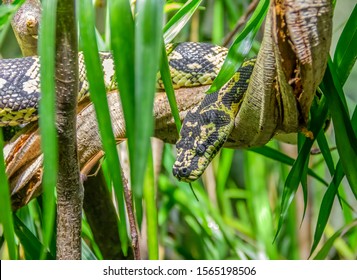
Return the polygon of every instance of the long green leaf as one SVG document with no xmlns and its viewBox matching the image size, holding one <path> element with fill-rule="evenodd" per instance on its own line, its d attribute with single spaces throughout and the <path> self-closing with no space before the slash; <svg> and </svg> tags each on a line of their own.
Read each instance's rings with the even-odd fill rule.
<svg viewBox="0 0 357 280">
<path fill-rule="evenodd" d="M 310 256 L 316 248 L 321 239 L 324 230 L 327 224 L 330 215 L 334 200 L 337 194 L 338 188 L 345 174 L 342 166 L 341 161 L 339 161 L 334 171 L 333 178 L 322 200 L 315 231 L 314 236 L 314 241 L 312 246 Z M 354 124 L 353 129 L 356 133 L 357 129 L 357 106 L 352 117 L 352 121 L 355 125 Z"/>
<path fill-rule="evenodd" d="M 282 196 L 281 209 L 276 236 L 276 238 L 280 231 L 284 221 L 288 213 L 288 210 L 294 197 L 302 177 L 305 169 L 307 166 L 310 154 L 310 151 L 314 141 L 310 138 L 306 138 L 299 151 L 299 154 L 290 171 L 286 180 Z M 320 101 L 318 106 L 312 107 L 311 114 L 312 114 L 311 121 L 309 128 L 313 135 L 318 135 L 322 129 L 328 114 L 328 108 L 326 102 L 326 100 L 323 96 Z"/>
<path fill-rule="evenodd" d="M 156 78 L 159 67 L 159 62 L 162 44 L 162 27 L 163 1 L 145 0 L 138 0 L 136 6 L 137 9 L 135 31 L 135 140 L 136 138 L 134 154 L 130 154 L 130 160 L 134 160 L 134 165 L 132 171 L 132 189 L 135 196 L 138 200 L 142 197 L 143 191 L 143 184 L 150 146 L 150 138 L 153 134 L 154 122 L 152 115 L 154 98 L 156 91 Z"/>
<path fill-rule="evenodd" d="M 160 68 L 161 79 L 162 79 L 165 89 L 166 94 L 168 98 L 169 103 L 176 126 L 178 132 L 178 134 L 181 128 L 181 122 L 177 106 L 175 92 L 172 83 L 172 81 L 170 73 L 169 64 L 164 43 L 162 43 L 161 63 Z"/>
<path fill-rule="evenodd" d="M 307 205 L 308 192 L 307 189 L 307 181 L 308 165 L 309 161 L 307 160 L 304 165 L 302 170 L 301 171 L 301 176 L 300 180 L 302 188 L 303 193 L 304 205 L 302 217 L 301 222 L 302 223 L 306 213 Z M 298 149 L 300 150 L 302 146 L 304 143 L 305 136 L 304 136 L 300 134 L 298 136 Z"/>
<path fill-rule="evenodd" d="M 259 29 L 263 21 L 268 10 L 269 0 L 261 0 L 258 5 L 251 17 L 247 22 L 244 28 L 235 40 L 228 52 L 227 57 L 221 69 L 208 91 L 208 93 L 212 93 L 220 89 L 234 74 L 238 69 L 243 60 L 250 50 L 255 36 Z"/>
<path fill-rule="evenodd" d="M 219 163 L 219 172 L 217 172 L 216 179 L 217 186 L 216 188 L 217 200 L 220 208 L 223 213 L 226 207 L 225 202 L 225 192 L 230 171 L 230 167 L 231 167 L 234 154 L 234 150 L 228 149 L 222 149 L 220 154 Z"/>
<path fill-rule="evenodd" d="M 335 174 L 325 194 L 321 203 L 320 210 L 318 216 L 318 218 L 314 235 L 314 241 L 311 249 L 310 256 L 316 248 L 321 239 L 329 217 L 331 212 L 332 207 L 337 193 L 338 188 L 344 176 L 344 174 L 341 163 L 339 161 L 336 167 Z"/>
<path fill-rule="evenodd" d="M 336 74 L 333 63 L 330 59 L 324 77 L 324 93 L 328 102 L 335 130 L 336 144 L 340 157 L 341 162 L 345 173 L 351 188 L 351 189 L 357 199 L 357 138 L 355 133 L 353 130 L 351 121 L 348 114 L 347 109 L 342 102 L 343 90 Z"/>
<path fill-rule="evenodd" d="M 118 82 L 118 86 L 120 91 L 120 95 L 126 127 L 126 134 L 128 141 L 129 155 L 134 155 L 135 145 L 135 99 L 134 56 L 135 45 L 134 40 L 135 35 L 134 22 L 131 11 L 129 0 L 123 0 L 119 1 L 115 0 L 110 0 L 108 4 L 110 19 L 110 31 L 111 47 L 113 51 L 114 62 L 116 71 L 116 78 Z M 134 159 L 130 156 L 130 164 L 131 170 L 134 170 Z"/>
<path fill-rule="evenodd" d="M 163 30 L 164 34 L 164 43 L 168 43 L 172 41 L 185 25 L 187 23 L 194 13 L 199 6 L 202 1 L 203 0 L 189 0 L 181 8 L 170 20 L 165 26 Z"/>
<path fill-rule="evenodd" d="M 135 103 L 135 64 L 135 27 L 129 0 L 124 0 L 118 1 L 114 0 L 110 0 L 108 5 L 110 17 L 110 31 L 111 47 L 113 51 L 114 61 L 116 72 L 116 76 L 119 88 L 126 128 L 126 134 L 128 141 L 129 158 L 131 174 L 132 177 L 136 164 L 135 152 L 137 139 L 135 133 L 136 104 Z M 136 207 L 138 223 L 140 223 L 142 213 L 141 208 L 141 204 L 137 203 Z"/>
<path fill-rule="evenodd" d="M 356 60 L 357 54 L 357 35 L 356 31 L 357 21 L 357 7 L 356 5 L 346 24 L 337 44 L 334 59 L 334 65 L 329 61 L 329 65 L 334 71 L 336 65 L 336 71 L 338 79 L 335 77 L 334 83 L 340 82 L 338 84 L 342 87 L 347 79 Z M 337 164 L 333 179 L 330 184 L 328 190 L 325 194 L 322 201 L 314 235 L 314 241 L 311 250 L 311 254 L 315 249 L 320 241 L 329 218 L 334 200 L 337 193 L 338 187 L 345 174 L 340 160 Z M 341 87 L 338 91 L 340 97 L 341 103 L 334 104 L 331 110 L 336 118 L 335 105 L 340 104 L 340 111 L 346 111 L 347 107 L 345 101 Z M 357 112 L 356 108 L 352 118 L 352 129 L 356 134 L 357 128 Z M 330 155 L 327 159 L 325 154 L 324 156 L 331 174 L 332 165 Z M 335 87 L 330 85 L 326 85 L 325 90 L 328 94 L 330 90 L 335 91 Z M 346 113 L 340 112 L 336 114 L 345 118 L 346 120 Z M 331 76 L 325 80 L 328 83 L 332 83 Z M 352 185 L 351 187 L 356 197 L 356 190 Z M 329 96 L 337 98 L 338 97 L 333 96 L 333 92 Z M 333 102 L 330 97 L 331 102 Z"/>
<path fill-rule="evenodd" d="M 163 28 L 164 35 L 164 39 L 161 56 L 160 74 L 162 79 L 169 102 L 170 106 L 174 119 L 178 132 L 180 131 L 181 127 L 181 123 L 178 110 L 177 108 L 176 99 L 173 86 L 172 85 L 168 59 L 167 58 L 166 51 L 164 43 L 170 42 L 181 30 L 188 21 L 199 6 L 202 0 L 193 0 L 185 3 L 181 8 L 170 20 Z"/>
<path fill-rule="evenodd" d="M 323 131 L 319 131 L 321 132 L 317 135 L 317 141 L 322 154 L 325 160 L 327 166 L 331 175 L 335 174 L 334 173 L 335 167 L 334 169 L 334 164 L 329 146 L 328 145 L 326 137 Z"/>
<path fill-rule="evenodd" d="M 279 151 L 268 146 L 261 146 L 263 147 L 258 147 L 250 148 L 249 150 L 253 151 L 260 154 L 277 161 L 291 166 L 294 164 L 294 159 Z M 328 184 L 324 179 L 311 169 L 309 168 L 308 170 L 308 174 L 323 184 L 323 185 L 328 186 Z"/>
<path fill-rule="evenodd" d="M 26 0 L 16 0 L 9 4 L 4 4 L 0 6 L 0 30 L 2 30 L 10 21 L 15 12 L 18 10 L 25 1 Z"/>
<path fill-rule="evenodd" d="M 124 106 L 124 114 L 126 121 L 127 127 L 131 127 L 134 126 L 135 109 L 135 100 L 134 61 L 134 21 L 132 15 L 129 1 L 127 0 L 118 1 L 114 0 L 110 0 L 109 3 L 110 22 L 111 48 L 112 48 L 114 57 L 118 84 L 120 90 L 122 102 Z M 130 134 L 130 130 L 126 132 Z M 129 106 L 129 108 L 125 107 Z"/>
<path fill-rule="evenodd" d="M 356 230 L 357 225 L 357 221 L 355 219 L 354 221 L 344 226 L 333 234 L 333 236 L 329 238 L 322 248 L 319 251 L 314 258 L 314 260 L 321 260 L 325 259 L 332 247 L 337 238 L 344 236 L 352 230 Z"/>
<path fill-rule="evenodd" d="M 341 85 L 343 85 L 347 79 L 357 58 L 357 6 L 356 4 L 346 24 L 337 44 L 336 49 L 334 55 L 334 62 L 337 67 L 337 72 Z"/>
<path fill-rule="evenodd" d="M 212 42 L 215 44 L 220 44 L 224 35 L 224 21 L 222 21 L 223 15 L 224 15 L 223 4 L 223 0 L 217 0 L 214 2 L 213 11 L 213 20 L 212 25 L 213 23 L 212 38 Z"/>
<path fill-rule="evenodd" d="M 270 208 L 266 184 L 266 177 L 267 167 L 264 160 L 252 153 L 247 152 L 245 156 L 245 165 L 250 167 L 245 169 L 246 171 L 245 177 L 246 179 L 246 185 L 252 198 L 248 201 L 251 203 L 250 208 L 254 217 L 255 225 L 255 232 L 257 240 L 261 240 L 257 246 L 264 251 L 269 259 L 277 259 L 277 254 L 276 247 L 271 243 L 274 237 L 273 220 Z"/>
<path fill-rule="evenodd" d="M 159 238 L 158 233 L 158 218 L 156 200 L 156 190 L 155 190 L 153 161 L 152 152 L 149 153 L 148 166 L 146 172 L 145 181 L 144 196 L 146 208 L 147 233 L 147 237 L 148 255 L 150 260 L 159 260 L 159 246 L 158 242 Z"/>
<path fill-rule="evenodd" d="M 126 226 L 125 205 L 123 195 L 123 187 L 118 153 L 117 152 L 115 139 L 112 128 L 111 123 L 110 113 L 106 96 L 106 87 L 103 78 L 103 70 L 98 53 L 98 48 L 96 42 L 96 38 L 94 26 L 95 20 L 94 15 L 94 11 L 91 0 L 81 0 L 79 8 L 80 26 L 81 37 L 85 47 L 83 50 L 85 60 L 91 98 L 94 104 L 96 113 L 103 146 L 108 164 L 111 177 L 115 191 L 119 209 L 119 214 L 120 218 L 119 223 L 119 230 L 122 248 L 124 255 L 127 255 L 128 246 L 127 231 Z"/>
<path fill-rule="evenodd" d="M 42 255 L 44 250 L 45 252 L 45 259 L 48 260 L 53 260 L 56 258 L 46 250 L 44 246 L 40 241 L 27 227 L 16 215 L 14 215 L 15 229 L 17 237 L 18 237 L 20 242 L 24 249 L 26 257 L 26 259 L 33 260 L 37 260 L 41 258 L 41 253 Z"/>
<path fill-rule="evenodd" d="M 44 218 L 43 223 L 44 249 L 47 249 L 52 238 L 55 213 L 55 188 L 57 180 L 58 160 L 58 151 L 57 134 L 55 122 L 55 36 L 56 12 L 57 0 L 43 0 L 42 5 L 43 9 L 39 40 L 39 51 L 41 67 L 40 69 L 41 83 L 41 92 L 42 94 L 39 106 L 39 114 L 40 116 L 39 123 L 41 135 L 41 147 L 44 155 L 43 162 L 44 171 L 42 181 L 44 208 L 43 212 Z M 45 251 L 43 251 L 43 257 L 45 257 Z"/>
<path fill-rule="evenodd" d="M 82 248 L 82 260 L 97 260 L 96 256 L 95 255 L 84 240 L 82 239 L 81 238 Z"/>
<path fill-rule="evenodd" d="M 17 260 L 17 247 L 15 241 L 14 225 L 12 217 L 12 211 L 11 206 L 10 193 L 8 181 L 5 171 L 3 148 L 4 145 L 3 140 L 2 130 L 0 128 L 0 202 L 1 206 L 0 217 L 0 223 L 3 227 L 3 229 L 8 248 L 10 259 Z"/>
</svg>

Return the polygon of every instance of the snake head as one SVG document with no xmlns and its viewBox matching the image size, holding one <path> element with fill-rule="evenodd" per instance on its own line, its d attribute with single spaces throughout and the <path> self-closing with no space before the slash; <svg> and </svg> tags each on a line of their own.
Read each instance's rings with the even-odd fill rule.
<svg viewBox="0 0 357 280">
<path fill-rule="evenodd" d="M 176 144 L 177 154 L 177 158 L 173 168 L 173 174 L 179 181 L 190 182 L 197 180 L 202 174 L 219 150 L 222 147 L 231 131 L 231 119 L 225 112 L 212 108 L 209 110 L 205 110 L 188 113 L 183 124 L 180 134 L 180 138 Z"/>
<path fill-rule="evenodd" d="M 191 182 L 198 179 L 226 141 L 234 126 L 234 120 L 245 92 L 248 86 L 250 76 L 252 72 L 255 60 L 250 60 L 245 62 L 235 74 L 219 91 L 206 95 L 200 105 L 187 114 L 184 120 L 180 133 L 180 137 L 176 145 L 177 151 L 177 158 L 173 168 L 173 173 L 180 181 Z"/>
</svg>

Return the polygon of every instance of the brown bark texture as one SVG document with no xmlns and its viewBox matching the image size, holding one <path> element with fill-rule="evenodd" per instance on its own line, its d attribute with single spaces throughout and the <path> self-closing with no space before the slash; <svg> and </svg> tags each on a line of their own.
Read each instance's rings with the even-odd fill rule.
<svg viewBox="0 0 357 280">
<path fill-rule="evenodd" d="M 75 17 L 75 0 L 62 0 L 58 2 L 57 11 L 56 36 L 56 70 L 55 74 L 56 84 L 57 106 L 57 125 L 59 156 L 59 164 L 57 188 L 57 259 L 81 259 L 81 225 L 83 197 L 83 188 L 80 179 L 77 148 L 76 129 L 76 114 L 78 91 L 78 54 L 77 31 L 77 25 Z"/>
</svg>

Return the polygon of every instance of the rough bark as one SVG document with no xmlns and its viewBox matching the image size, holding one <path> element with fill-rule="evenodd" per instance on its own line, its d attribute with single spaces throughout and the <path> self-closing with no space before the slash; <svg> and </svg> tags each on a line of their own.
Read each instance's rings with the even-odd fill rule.
<svg viewBox="0 0 357 280">
<path fill-rule="evenodd" d="M 58 2 L 57 11 L 56 36 L 56 83 L 57 105 L 57 126 L 59 150 L 59 164 L 57 188 L 57 259 L 81 259 L 81 221 L 83 198 L 83 188 L 80 180 L 77 147 L 76 130 L 76 114 L 78 90 L 78 53 L 77 32 L 75 16 L 75 0 L 62 0 Z"/>
</svg>

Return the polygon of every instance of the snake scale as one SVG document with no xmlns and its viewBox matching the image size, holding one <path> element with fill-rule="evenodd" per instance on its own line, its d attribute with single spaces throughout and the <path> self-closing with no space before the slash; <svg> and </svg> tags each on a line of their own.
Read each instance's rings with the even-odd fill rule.
<svg viewBox="0 0 357 280">
<path fill-rule="evenodd" d="M 234 126 L 234 120 L 248 85 L 250 76 L 254 67 L 255 59 L 244 61 L 241 67 L 227 84 L 218 91 L 206 96 L 200 105 L 189 112 L 184 121 L 177 144 L 177 159 L 173 168 L 173 174 L 180 180 L 188 182 L 198 179 L 209 163 L 223 145 Z M 38 57 L 24 57 L 26 58 L 7 59 L 0 60 L 0 126 L 12 126 L 38 120 L 38 105 L 40 97 L 40 65 Z M 169 44 L 167 50 L 173 84 L 174 88 L 189 87 L 211 84 L 220 69 L 227 54 L 227 49 L 207 43 L 187 43 Z M 107 90 L 116 89 L 116 85 L 113 59 L 110 53 L 100 53 Z M 79 53 L 79 102 L 89 95 L 89 86 L 87 80 L 83 56 Z M 163 85 L 158 73 L 157 85 L 158 89 L 163 89 Z"/>
</svg>

